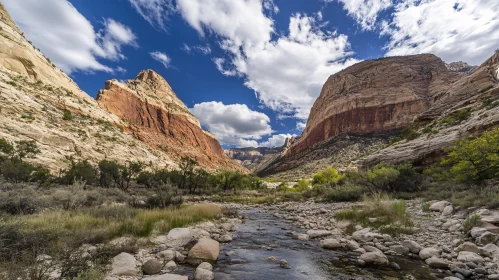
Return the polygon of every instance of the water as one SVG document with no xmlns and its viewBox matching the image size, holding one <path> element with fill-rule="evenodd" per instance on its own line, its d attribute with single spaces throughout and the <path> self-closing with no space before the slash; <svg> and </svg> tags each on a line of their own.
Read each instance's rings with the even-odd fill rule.
<svg viewBox="0 0 499 280">
<path fill-rule="evenodd" d="M 234 235 L 234 240 L 230 243 L 224 244 L 215 268 L 215 279 L 226 280 L 232 279 L 237 280 L 258 280 L 262 279 L 283 280 L 314 279 L 318 280 L 327 279 L 414 279 L 422 280 L 431 279 L 441 279 L 420 260 L 416 260 L 389 258 L 391 262 L 395 262 L 401 266 L 400 271 L 390 267 L 369 267 L 361 268 L 354 265 L 359 254 L 351 252 L 326 250 L 319 247 L 317 240 L 305 241 L 292 240 L 290 232 L 294 231 L 298 232 L 303 231 L 282 219 L 278 218 L 267 212 L 258 210 L 249 210 L 241 213 L 247 216 L 246 222 L 239 226 Z M 284 269 L 279 266 L 280 259 L 285 259 L 293 269 Z M 275 257 L 276 261 L 268 260 L 271 256 Z"/>
</svg>

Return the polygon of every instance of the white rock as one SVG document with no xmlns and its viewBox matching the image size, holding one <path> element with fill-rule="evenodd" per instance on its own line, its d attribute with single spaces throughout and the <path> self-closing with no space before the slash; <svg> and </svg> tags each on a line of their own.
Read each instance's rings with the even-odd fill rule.
<svg viewBox="0 0 499 280">
<path fill-rule="evenodd" d="M 429 248 L 425 248 L 420 251 L 419 253 L 419 257 L 424 260 L 425 260 L 432 257 L 437 257 L 440 255 L 441 251 L 441 250 L 436 248 L 430 247 Z"/>
<path fill-rule="evenodd" d="M 359 242 L 369 242 L 374 240 L 375 239 L 383 239 L 383 237 L 381 234 L 369 231 L 372 229 L 368 228 L 366 228 L 361 230 L 353 232 L 352 237 L 353 239 Z"/>
<path fill-rule="evenodd" d="M 134 256 L 130 254 L 123 252 L 113 258 L 110 275 L 121 276 L 137 276 L 138 274 L 136 265 L 136 260 Z"/>
<path fill-rule="evenodd" d="M 431 211 L 435 211 L 442 212 L 446 206 L 451 205 L 451 203 L 447 201 L 440 201 L 432 204 L 429 208 Z"/>
<path fill-rule="evenodd" d="M 449 205 L 445 207 L 444 208 L 441 215 L 444 216 L 449 216 L 453 213 L 454 209 L 453 206 Z"/>
<path fill-rule="evenodd" d="M 448 269 L 450 264 L 447 260 L 433 256 L 425 260 L 425 261 L 430 267 L 435 268 Z"/>
<path fill-rule="evenodd" d="M 369 252 L 362 254 L 359 258 L 359 259 L 361 263 L 379 265 L 388 265 L 389 263 L 388 259 L 387 258 L 383 253 L 377 252 Z"/>
<path fill-rule="evenodd" d="M 312 239 L 322 237 L 329 236 L 333 234 L 331 231 L 327 230 L 309 230 L 308 229 L 307 234 L 311 240 Z"/>
<path fill-rule="evenodd" d="M 466 251 L 468 252 L 479 253 L 480 250 L 479 250 L 478 246 L 473 243 L 469 242 L 464 242 L 455 249 L 456 252 Z"/>
<path fill-rule="evenodd" d="M 171 270 L 176 270 L 177 268 L 177 264 L 173 261 L 169 261 L 165 266 L 166 269 Z"/>
<path fill-rule="evenodd" d="M 484 260 L 481 256 L 476 253 L 467 251 L 461 251 L 458 256 L 457 259 L 458 261 L 463 262 L 483 263 L 484 261 Z"/>
<path fill-rule="evenodd" d="M 405 240 L 401 242 L 401 245 L 407 247 L 409 249 L 411 253 L 418 254 L 422 248 L 417 242 L 410 240 Z"/>
<path fill-rule="evenodd" d="M 325 239 L 320 241 L 320 246 L 325 249 L 328 249 L 333 250 L 342 248 L 342 246 L 339 241 L 333 238 L 328 238 L 330 239 Z"/>
<path fill-rule="evenodd" d="M 202 238 L 190 249 L 188 256 L 188 262 L 192 264 L 199 264 L 205 260 L 210 261 L 216 261 L 219 255 L 220 251 L 220 245 L 217 241 L 210 239 L 206 238 Z"/>
</svg>

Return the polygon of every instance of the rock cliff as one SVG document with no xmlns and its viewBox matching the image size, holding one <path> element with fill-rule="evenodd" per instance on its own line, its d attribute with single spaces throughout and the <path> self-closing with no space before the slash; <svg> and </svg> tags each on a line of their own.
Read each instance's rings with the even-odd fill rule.
<svg viewBox="0 0 499 280">
<path fill-rule="evenodd" d="M 185 154 L 199 160 L 201 165 L 213 170 L 217 169 L 246 170 L 225 156 L 222 149 L 214 136 L 200 128 L 198 121 L 175 95 L 164 79 L 151 71 L 144 71 L 126 86 L 113 81 L 106 83 L 107 94 L 99 96 L 104 109 L 91 97 L 80 89 L 76 83 L 54 65 L 34 46 L 26 39 L 0 1 L 0 136 L 10 141 L 25 140 L 35 140 L 41 149 L 41 154 L 32 161 L 46 166 L 55 172 L 67 165 L 66 156 L 72 156 L 78 159 L 87 159 L 94 163 L 106 158 L 123 163 L 130 160 L 136 160 L 152 164 L 158 167 L 165 166 L 176 167 L 179 158 Z M 66 110 L 71 111 L 72 119 L 63 118 Z"/>
<path fill-rule="evenodd" d="M 499 55 L 497 53 L 468 75 L 461 64 L 446 65 L 440 58 L 430 54 L 384 58 L 359 63 L 329 77 L 312 109 L 304 132 L 291 146 L 286 153 L 260 171 L 260 175 L 278 174 L 282 177 L 296 177 L 307 176 L 328 165 L 335 165 L 341 169 L 352 167 L 367 167 L 380 162 L 394 162 L 411 161 L 419 163 L 427 162 L 451 142 L 461 136 L 480 132 L 497 124 L 499 117 L 496 107 L 492 106 L 497 98 L 497 72 Z M 388 144 L 390 139 L 397 135 L 402 129 L 410 127 L 421 136 L 409 141 L 405 140 L 392 145 Z M 470 111 L 468 118 L 457 123 L 448 121 L 459 110 Z"/>
<path fill-rule="evenodd" d="M 228 158 L 214 135 L 202 129 L 197 118 L 192 115 L 184 104 L 180 101 L 166 81 L 158 74 L 151 70 L 145 70 L 140 72 L 134 80 L 130 80 L 125 84 L 115 80 L 107 81 L 104 89 L 99 91 L 96 99 L 100 106 L 125 121 L 130 132 L 141 141 L 166 153 L 172 158 L 178 160 L 183 156 L 188 156 L 201 164 L 212 169 L 238 169 L 243 170 L 239 165 L 233 162 Z"/>
</svg>

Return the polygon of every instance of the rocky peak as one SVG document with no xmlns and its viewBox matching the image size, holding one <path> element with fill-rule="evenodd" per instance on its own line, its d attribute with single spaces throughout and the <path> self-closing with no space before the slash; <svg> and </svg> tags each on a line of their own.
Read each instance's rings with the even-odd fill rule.
<svg viewBox="0 0 499 280">
<path fill-rule="evenodd" d="M 473 74 L 471 73 L 475 72 L 478 67 L 479 66 L 472 66 L 465 62 L 461 61 L 457 62 L 453 62 L 448 64 L 446 64 L 447 69 L 448 69 L 451 71 L 464 73 L 468 75 Z"/>
</svg>

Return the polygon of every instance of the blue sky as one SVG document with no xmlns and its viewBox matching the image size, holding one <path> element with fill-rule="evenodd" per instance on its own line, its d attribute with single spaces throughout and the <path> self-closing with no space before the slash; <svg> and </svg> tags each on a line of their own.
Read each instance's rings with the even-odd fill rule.
<svg viewBox="0 0 499 280">
<path fill-rule="evenodd" d="M 463 60 L 472 64 L 480 64 L 499 47 L 499 1 L 492 0 L 250 0 L 46 0 L 2 0 L 29 40 L 78 83 L 83 90 L 94 97 L 106 80 L 115 78 L 121 80 L 133 79 L 140 70 L 153 69 L 162 75 L 170 84 L 178 96 L 200 120 L 204 128 L 213 131 L 224 146 L 280 146 L 286 137 L 300 134 L 308 117 L 309 111 L 328 76 L 359 61 L 391 55 L 404 55 L 428 52 L 436 54 L 447 62 Z"/>
</svg>

